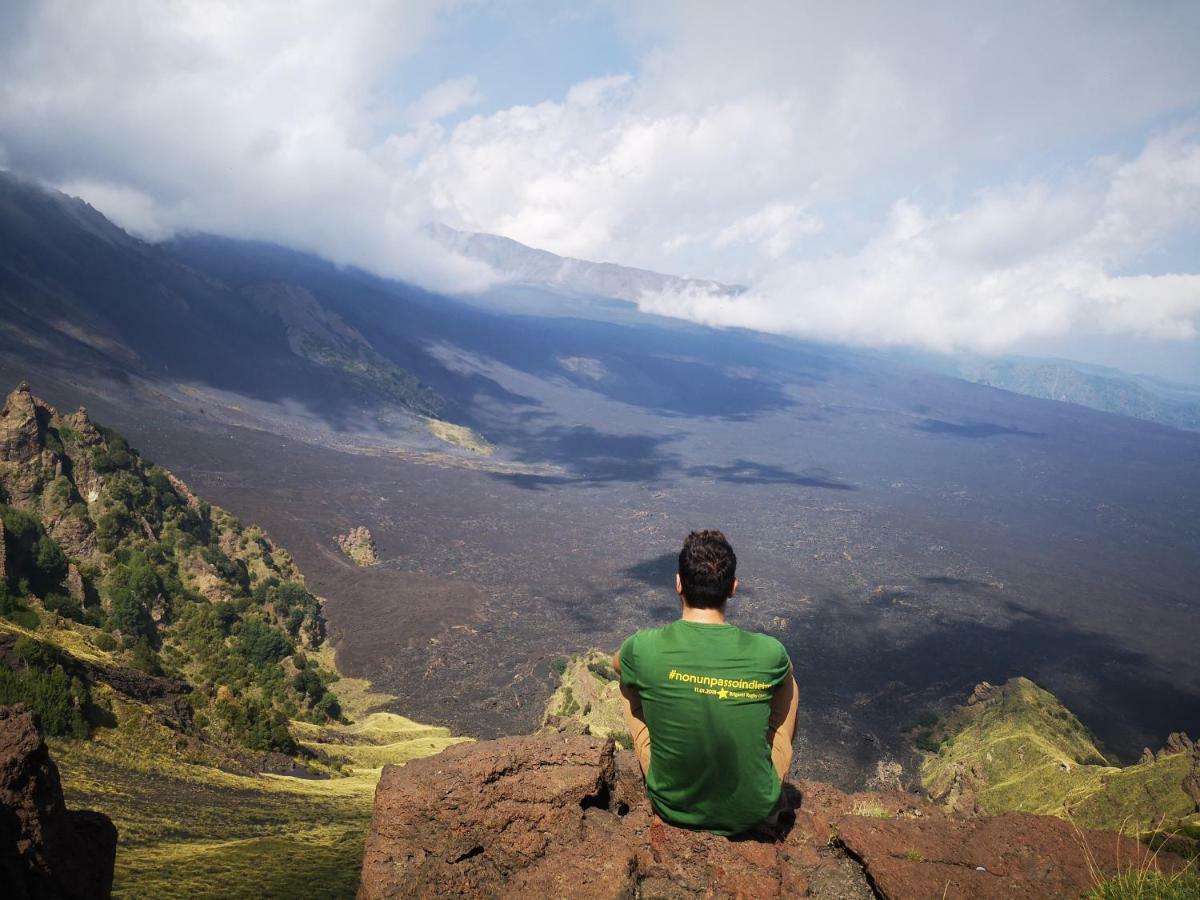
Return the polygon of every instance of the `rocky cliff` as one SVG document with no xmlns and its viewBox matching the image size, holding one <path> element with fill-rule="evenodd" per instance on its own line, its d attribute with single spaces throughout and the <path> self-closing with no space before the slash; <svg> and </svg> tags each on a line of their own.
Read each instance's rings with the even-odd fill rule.
<svg viewBox="0 0 1200 900">
<path fill-rule="evenodd" d="M 117 697 L 151 705 L 162 721 L 182 733 L 257 752 L 298 752 L 286 725 L 291 717 L 322 724 L 340 718 L 339 706 L 326 688 L 335 675 L 308 657 L 324 643 L 324 623 L 318 600 L 307 591 L 290 555 L 259 529 L 198 498 L 172 473 L 147 461 L 117 433 L 93 422 L 84 408 L 66 415 L 35 397 L 27 384 L 20 384 L 0 405 L 0 690 L 0 702 L 25 701 L 32 706 L 50 735 L 85 736 L 96 722 L 113 713 L 93 696 L 98 685 L 107 685 Z"/>
<path fill-rule="evenodd" d="M 576 898 L 705 897 L 942 898 L 1037 898 L 1080 895 L 1101 878 L 1133 864 L 1178 871 L 1183 861 L 1168 853 L 1154 857 L 1137 841 L 1110 833 L 1082 831 L 1059 818 L 1021 814 L 973 818 L 950 813 L 914 795 L 897 792 L 846 794 L 822 783 L 800 782 L 784 787 L 790 808 L 777 830 L 730 839 L 668 826 L 655 816 L 646 799 L 636 759 L 609 739 L 562 734 L 512 738 L 455 746 L 436 756 L 383 770 L 362 866 L 361 900 L 408 897 L 572 897 Z"/>
<path fill-rule="evenodd" d="M 15 900 L 61 898 L 84 900 L 109 897 L 112 885 L 118 832 L 108 817 L 96 812 L 68 810 L 65 805 L 58 770 L 51 758 L 31 712 L 22 705 L 0 706 L 0 879 L 5 897 Z"/>
</svg>

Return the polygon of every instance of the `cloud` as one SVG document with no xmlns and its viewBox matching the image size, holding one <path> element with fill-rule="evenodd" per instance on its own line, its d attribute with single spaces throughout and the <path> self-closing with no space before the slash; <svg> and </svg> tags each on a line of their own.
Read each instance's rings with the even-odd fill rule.
<svg viewBox="0 0 1200 900">
<path fill-rule="evenodd" d="M 793 262 L 772 271 L 747 294 L 732 298 L 695 291 L 644 297 L 640 306 L 649 312 L 678 315 L 716 325 L 734 325 L 857 343 L 922 345 L 942 350 L 964 349 L 1001 350 L 1026 340 L 1083 332 L 1124 335 L 1153 340 L 1196 340 L 1200 323 L 1200 274 L 1130 275 L 1113 274 L 1137 260 L 1168 232 L 1200 224 L 1200 142 L 1194 129 L 1178 129 L 1153 139 L 1133 161 L 1097 160 L 1085 174 L 1056 189 L 1037 182 L 984 189 L 962 209 L 932 212 L 909 200 L 897 200 L 880 230 L 855 252 Z"/>
<path fill-rule="evenodd" d="M 152 238 L 183 227 L 274 240 L 440 289 L 481 288 L 491 274 L 431 244 L 421 227 L 428 221 L 501 234 L 560 253 L 751 285 L 737 300 L 695 295 L 644 298 L 646 309 L 708 321 L 857 342 L 997 349 L 1036 339 L 1091 333 L 1193 341 L 1198 323 L 1195 252 L 1168 273 L 1148 271 L 1146 262 L 1196 224 L 1200 93 L 1200 4 L 1163 2 L 1150 7 L 1082 2 L 963 8 L 958 4 L 820 5 L 788 2 L 612 4 L 612 15 L 643 56 L 629 71 L 605 71 L 539 103 L 488 110 L 481 89 L 471 52 L 463 52 L 409 94 L 400 88 L 406 61 L 466 15 L 448 16 L 439 0 L 404 3 L 71 2 L 13 4 L 0 43 L 0 160 L 80 194 L 124 224 Z M 536 5 L 514 4 L 506 16 L 542 16 Z"/>
<path fill-rule="evenodd" d="M 429 0 L 401 4 L 305 2 L 80 2 L 48 0 L 21 8 L 20 26 L 0 38 L 0 132 L 9 165 L 80 194 L 123 225 L 154 239 L 178 228 L 273 240 L 320 253 L 339 263 L 351 263 L 447 289 L 485 285 L 489 273 L 445 254 L 422 234 L 429 208 L 421 197 L 395 191 L 399 177 L 373 138 L 378 129 L 377 79 L 423 43 L 442 5 Z"/>
<path fill-rule="evenodd" d="M 408 108 L 408 119 L 415 124 L 437 121 L 463 109 L 475 105 L 481 100 L 477 79 L 473 76 L 463 76 L 443 81 L 426 92 Z"/>
</svg>

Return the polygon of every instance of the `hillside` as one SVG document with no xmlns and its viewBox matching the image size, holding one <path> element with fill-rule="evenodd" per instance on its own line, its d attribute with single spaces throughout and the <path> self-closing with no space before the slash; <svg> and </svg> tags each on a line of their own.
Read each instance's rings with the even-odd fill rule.
<svg viewBox="0 0 1200 900">
<path fill-rule="evenodd" d="M 457 741 L 446 729 L 428 727 L 376 709 L 392 699 L 336 672 L 321 609 L 289 555 L 262 531 L 203 501 L 175 476 L 141 457 L 119 434 L 92 422 L 85 409 L 65 416 L 20 385 L 0 408 L 0 704 L 26 702 L 37 715 L 58 761 L 69 804 L 103 810 L 119 827 L 116 892 L 154 897 L 352 896 L 379 767 L 436 752 Z"/>
<path fill-rule="evenodd" d="M 1174 735 L 1157 755 L 1147 750 L 1138 764 L 1122 767 L 1112 764 L 1097 746 L 1089 731 L 1052 695 L 1026 678 L 1013 678 L 1001 686 L 980 685 L 967 703 L 930 729 L 925 729 L 918 741 L 925 746 L 939 745 L 936 752 L 926 756 L 921 768 L 922 784 L 933 798 L 961 811 L 995 814 L 1019 811 L 1068 817 L 1084 827 L 1110 830 L 1177 831 L 1200 839 L 1200 753 L 1183 734 Z"/>
<path fill-rule="evenodd" d="M 945 370 L 974 383 L 991 386 L 1029 396 L 1073 404 L 1192 431 L 1200 430 L 1200 388 L 1063 360 L 1011 357 L 994 359 L 965 356 L 937 362 Z"/>
<path fill-rule="evenodd" d="M 19 363 L 21 371 L 78 380 L 156 410 L 278 427 L 278 404 L 292 415 L 335 430 L 388 431 L 407 436 L 412 443 L 440 447 L 463 446 L 485 454 L 489 445 L 467 428 L 442 419 L 447 399 L 326 305 L 304 286 L 273 278 L 223 279 L 189 265 L 165 246 L 148 244 L 124 232 L 87 204 L 0 170 L 0 314 L 6 327 L 0 332 L 0 350 Z"/>
</svg>

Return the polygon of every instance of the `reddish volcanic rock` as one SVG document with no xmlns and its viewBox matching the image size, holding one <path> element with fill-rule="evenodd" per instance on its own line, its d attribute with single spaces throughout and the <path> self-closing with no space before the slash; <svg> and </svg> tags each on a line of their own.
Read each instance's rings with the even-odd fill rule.
<svg viewBox="0 0 1200 900">
<path fill-rule="evenodd" d="M 808 897 L 867 900 L 878 895 L 897 900 L 949 897 L 998 898 L 1077 896 L 1093 883 L 1079 840 L 1086 840 L 1100 872 L 1144 858 L 1145 850 L 1131 840 L 1104 833 L 1078 832 L 1062 820 L 1028 815 L 976 818 L 952 817 L 914 795 L 898 792 L 846 794 L 826 784 L 807 782 L 785 786 L 790 808 L 776 832 L 729 838 L 667 826 L 652 813 L 634 757 L 593 736 L 557 734 L 457 745 L 436 756 L 385 769 L 377 791 L 374 819 L 367 843 L 359 895 L 362 899 L 410 897 L 621 898 L 759 898 Z M 1159 855 L 1166 869 L 1180 865 L 1178 858 Z"/>
<path fill-rule="evenodd" d="M 364 859 L 360 898 L 455 896 L 460 897 L 550 897 L 597 898 L 656 897 L 754 897 L 811 896 L 868 900 L 873 896 L 859 867 L 820 838 L 785 825 L 786 840 L 763 836 L 732 839 L 666 826 L 653 815 L 645 796 L 637 763 L 631 752 L 614 753 L 612 742 L 585 735 L 550 735 L 456 745 L 439 755 L 385 770 L 376 795 L 375 813 Z"/>
<path fill-rule="evenodd" d="M 847 850 L 863 863 L 879 895 L 887 900 L 928 897 L 964 900 L 1011 898 L 1079 897 L 1095 884 L 1095 874 L 1111 875 L 1129 868 L 1152 864 L 1171 872 L 1184 865 L 1177 856 L 1155 853 L 1134 840 L 1112 833 L 1080 830 L 1067 821 L 1052 817 L 1015 813 L 998 816 L 969 818 L 932 817 L 890 820 L 851 816 L 838 821 L 838 837 Z"/>
<path fill-rule="evenodd" d="M 111 890 L 118 832 L 109 818 L 96 812 L 70 812 L 65 807 L 58 771 L 27 708 L 20 704 L 0 707 L 0 880 L 4 897 L 19 900 L 108 898 Z"/>
</svg>

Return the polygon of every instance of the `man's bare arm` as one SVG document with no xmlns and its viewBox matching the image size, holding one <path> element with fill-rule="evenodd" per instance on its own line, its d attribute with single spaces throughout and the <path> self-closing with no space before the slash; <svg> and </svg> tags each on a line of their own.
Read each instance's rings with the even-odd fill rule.
<svg viewBox="0 0 1200 900">
<path fill-rule="evenodd" d="M 767 740 L 771 747 L 772 762 L 781 780 L 785 780 L 793 755 L 793 742 L 798 706 L 798 688 L 795 681 L 791 666 L 785 679 L 775 690 L 772 698 L 767 733 Z"/>
<path fill-rule="evenodd" d="M 636 688 L 621 683 L 620 688 L 623 716 L 632 741 L 633 749 L 644 774 L 648 772 L 651 756 L 649 730 L 644 718 L 640 696 Z M 619 651 L 612 656 L 612 666 L 620 676 L 621 670 Z"/>
</svg>

